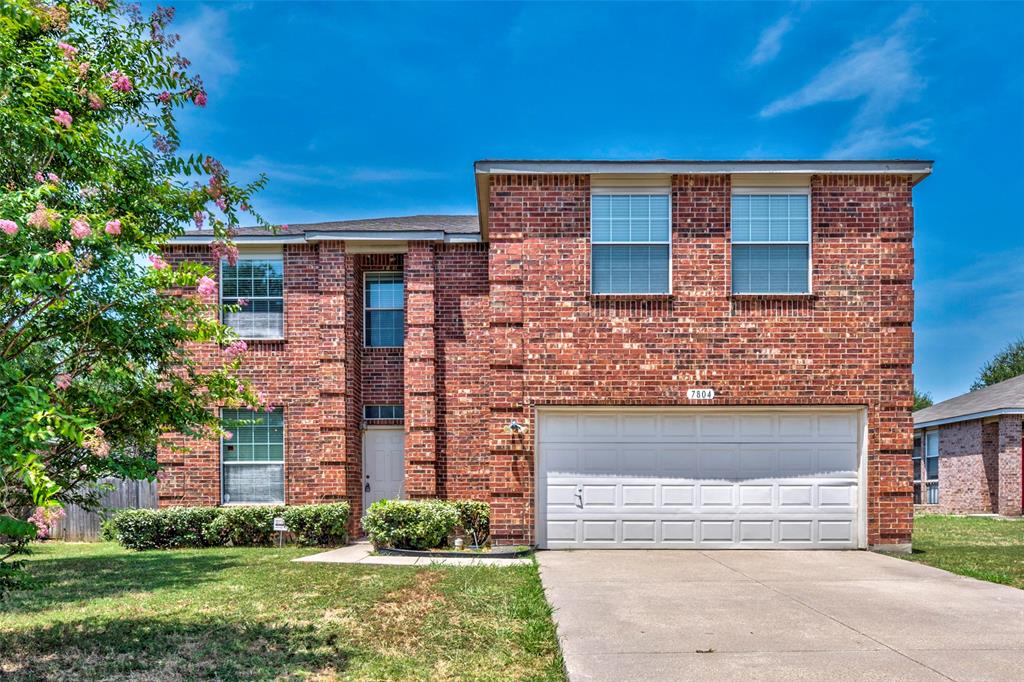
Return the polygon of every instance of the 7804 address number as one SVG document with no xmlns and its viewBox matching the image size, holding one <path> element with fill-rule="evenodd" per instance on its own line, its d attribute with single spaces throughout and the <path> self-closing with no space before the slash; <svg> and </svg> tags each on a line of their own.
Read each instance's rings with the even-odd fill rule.
<svg viewBox="0 0 1024 682">
<path fill-rule="evenodd" d="M 714 389 L 706 388 L 691 388 L 687 390 L 687 398 L 690 400 L 711 400 L 715 398 L 715 393 Z"/>
</svg>

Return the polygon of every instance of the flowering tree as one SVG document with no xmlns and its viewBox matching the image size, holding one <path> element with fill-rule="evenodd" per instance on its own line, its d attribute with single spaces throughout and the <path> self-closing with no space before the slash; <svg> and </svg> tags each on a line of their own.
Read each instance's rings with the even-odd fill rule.
<svg viewBox="0 0 1024 682">
<path fill-rule="evenodd" d="M 235 185 L 222 165 L 209 156 L 180 154 L 175 114 L 180 107 L 203 107 L 208 99 L 200 78 L 189 73 L 190 63 L 173 48 L 178 37 L 167 32 L 174 10 L 159 8 L 145 19 L 136 7 L 99 0 L 44 4 L 35 0 L 0 0 L 0 593 L 14 575 L 15 558 L 38 528 L 25 520 L 36 510 L 68 503 L 95 504 L 96 481 L 104 477 L 146 478 L 155 475 L 154 449 L 160 435 L 171 430 L 194 436 L 213 436 L 219 427 L 212 405 L 259 405 L 261 399 L 236 374 L 244 347 L 219 321 L 212 271 L 196 262 L 171 267 L 159 255 L 161 246 L 192 222 L 213 227 L 217 252 L 231 261 L 238 255 L 229 235 L 241 212 L 249 212 L 256 224 L 266 224 L 248 208 L 251 196 L 265 181 Z M 218 343 L 224 348 L 223 363 L 212 369 L 200 367 L 186 351 L 194 343 Z"/>
</svg>

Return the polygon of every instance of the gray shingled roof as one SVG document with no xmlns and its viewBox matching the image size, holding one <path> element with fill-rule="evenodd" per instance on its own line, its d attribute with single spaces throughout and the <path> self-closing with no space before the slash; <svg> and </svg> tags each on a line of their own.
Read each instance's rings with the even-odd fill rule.
<svg viewBox="0 0 1024 682">
<path fill-rule="evenodd" d="M 913 413 L 915 426 L 940 421 L 953 421 L 995 411 L 1013 411 L 1018 410 L 1024 413 L 1024 374 L 987 387 L 958 396 Z"/>
<path fill-rule="evenodd" d="M 275 232 L 259 227 L 244 227 L 234 230 L 237 236 L 274 236 L 297 235 L 309 232 L 376 232 L 441 231 L 447 234 L 478 234 L 480 230 L 479 219 L 474 215 L 416 215 L 410 216 L 348 220 L 298 224 L 289 224 L 287 229 L 280 229 Z M 188 230 L 184 235 L 191 237 L 212 236 L 212 230 Z"/>
</svg>

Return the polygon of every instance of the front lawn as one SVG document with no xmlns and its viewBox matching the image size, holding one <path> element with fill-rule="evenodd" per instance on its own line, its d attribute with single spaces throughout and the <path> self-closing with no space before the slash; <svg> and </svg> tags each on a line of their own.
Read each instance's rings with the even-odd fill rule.
<svg viewBox="0 0 1024 682">
<path fill-rule="evenodd" d="M 931 515 L 920 515 L 915 518 L 913 538 L 913 552 L 905 558 L 966 576 L 1024 589 L 1024 521 L 992 518 Z"/>
<path fill-rule="evenodd" d="M 564 679 L 555 632 L 535 567 L 420 567 L 290 563 L 290 559 L 313 552 L 308 549 L 221 548 L 198 550 L 131 552 L 109 543 L 41 543 L 28 564 L 38 588 L 17 592 L 0 606 L 0 679 L 15 680 L 372 679 Z"/>
</svg>

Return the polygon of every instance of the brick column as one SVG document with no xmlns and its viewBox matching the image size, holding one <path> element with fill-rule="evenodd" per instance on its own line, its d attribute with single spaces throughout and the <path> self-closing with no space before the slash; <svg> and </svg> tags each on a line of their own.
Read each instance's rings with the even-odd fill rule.
<svg viewBox="0 0 1024 682">
<path fill-rule="evenodd" d="M 435 284 L 434 247 L 431 242 L 410 242 L 405 259 L 404 278 L 406 297 L 405 304 L 404 381 L 405 431 L 405 493 L 410 498 L 429 498 L 437 495 L 435 340 L 434 317 Z"/>
<path fill-rule="evenodd" d="M 1005 516 L 1020 516 L 1022 512 L 1022 464 L 1022 423 L 1020 415 L 1004 415 L 999 418 L 998 449 L 998 513 Z"/>
</svg>

